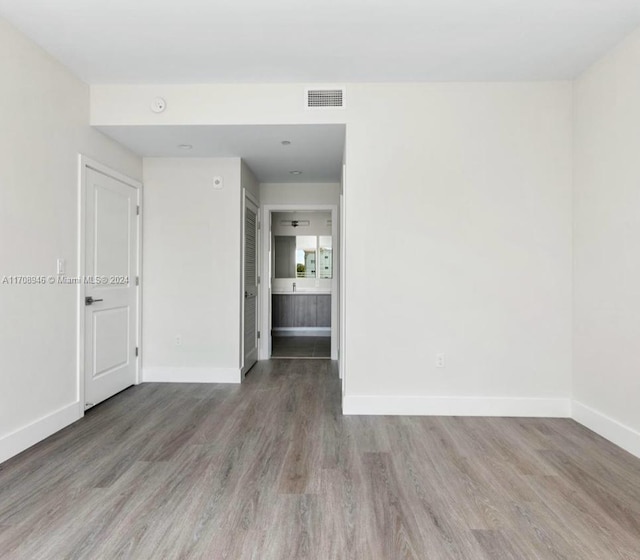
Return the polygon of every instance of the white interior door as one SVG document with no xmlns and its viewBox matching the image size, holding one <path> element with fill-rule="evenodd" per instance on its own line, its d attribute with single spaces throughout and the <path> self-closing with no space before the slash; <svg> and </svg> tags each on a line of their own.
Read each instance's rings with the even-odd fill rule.
<svg viewBox="0 0 640 560">
<path fill-rule="evenodd" d="M 245 375 L 250 368 L 256 363 L 258 354 L 258 261 L 257 257 L 258 245 L 258 207 L 245 195 L 243 246 L 243 257 L 244 261 L 243 282 L 244 303 L 243 308 L 243 363 L 242 374 Z"/>
<path fill-rule="evenodd" d="M 85 183 L 85 272 L 85 346 L 84 350 L 85 408 L 89 408 L 122 390 L 136 383 L 138 290 L 136 286 L 138 271 L 138 189 L 87 167 Z"/>
</svg>

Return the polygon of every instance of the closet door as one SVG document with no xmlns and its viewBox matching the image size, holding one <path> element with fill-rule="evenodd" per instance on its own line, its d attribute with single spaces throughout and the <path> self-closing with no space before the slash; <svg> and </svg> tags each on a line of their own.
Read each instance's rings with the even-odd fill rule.
<svg viewBox="0 0 640 560">
<path fill-rule="evenodd" d="M 257 255 L 258 245 L 258 208 L 245 194 L 243 244 L 243 291 L 244 295 L 243 306 L 243 361 L 242 374 L 244 375 L 257 362 L 258 348 L 258 261 Z"/>
</svg>

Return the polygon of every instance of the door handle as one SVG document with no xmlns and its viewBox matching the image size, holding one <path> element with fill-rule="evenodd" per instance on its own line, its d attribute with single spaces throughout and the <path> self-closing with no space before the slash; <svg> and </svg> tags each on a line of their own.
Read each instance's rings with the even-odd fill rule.
<svg viewBox="0 0 640 560">
<path fill-rule="evenodd" d="M 85 297 L 85 305 L 87 306 L 91 305 L 96 302 L 100 302 L 104 300 L 102 299 L 94 299 L 93 297 L 89 296 L 87 297 Z"/>
</svg>

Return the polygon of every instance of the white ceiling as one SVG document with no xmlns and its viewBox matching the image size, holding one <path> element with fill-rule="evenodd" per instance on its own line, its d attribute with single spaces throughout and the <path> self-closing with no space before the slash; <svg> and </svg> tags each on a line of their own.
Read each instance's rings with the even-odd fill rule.
<svg viewBox="0 0 640 560">
<path fill-rule="evenodd" d="M 640 0 L 189 0 L 0 0 L 0 13 L 89 83 L 176 83 L 283 82 L 541 80 L 573 78 L 640 24 Z"/>
<path fill-rule="evenodd" d="M 261 125 L 231 126 L 106 126 L 97 128 L 141 156 L 152 157 L 242 157 L 252 170 L 260 182 L 289 183 L 339 182 L 344 149 L 345 125 L 318 125 Z M 180 144 L 193 145 L 191 151 L 179 148 Z M 302 171 L 302 175 L 292 175 L 289 171 Z M 281 145 L 284 140 L 290 141 L 291 145 Z"/>
</svg>

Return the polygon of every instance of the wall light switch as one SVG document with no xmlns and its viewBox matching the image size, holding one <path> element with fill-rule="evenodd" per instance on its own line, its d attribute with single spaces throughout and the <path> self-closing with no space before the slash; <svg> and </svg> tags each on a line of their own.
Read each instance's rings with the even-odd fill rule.
<svg viewBox="0 0 640 560">
<path fill-rule="evenodd" d="M 56 271 L 58 275 L 60 275 L 65 274 L 66 270 L 66 264 L 65 259 L 61 258 L 57 259 Z"/>
<path fill-rule="evenodd" d="M 214 177 L 213 178 L 213 188 L 217 190 L 218 190 L 222 189 L 224 185 L 222 176 L 216 176 Z"/>
</svg>

